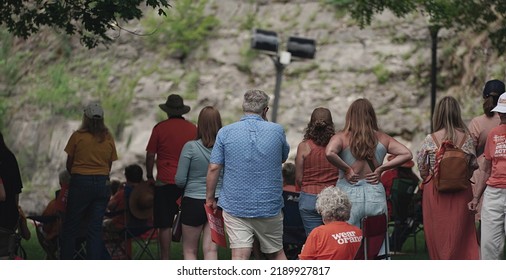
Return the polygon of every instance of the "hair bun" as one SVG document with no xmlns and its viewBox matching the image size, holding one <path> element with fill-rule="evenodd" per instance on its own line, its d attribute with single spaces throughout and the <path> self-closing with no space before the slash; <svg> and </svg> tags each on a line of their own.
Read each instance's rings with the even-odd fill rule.
<svg viewBox="0 0 506 280">
<path fill-rule="evenodd" d="M 505 85 L 502 81 L 498 80 L 491 80 L 487 81 L 483 90 L 483 98 L 487 98 L 492 95 L 493 96 L 498 96 L 505 92 Z M 495 93 L 497 95 L 495 95 L 491 93 Z"/>
</svg>

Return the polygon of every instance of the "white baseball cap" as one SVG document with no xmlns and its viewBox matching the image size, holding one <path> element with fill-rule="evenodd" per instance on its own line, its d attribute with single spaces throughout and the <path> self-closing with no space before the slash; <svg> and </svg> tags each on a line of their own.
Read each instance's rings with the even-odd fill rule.
<svg viewBox="0 0 506 280">
<path fill-rule="evenodd" d="M 506 93 L 503 93 L 499 98 L 497 104 L 497 106 L 493 109 L 490 111 L 502 113 L 506 113 Z"/>
</svg>

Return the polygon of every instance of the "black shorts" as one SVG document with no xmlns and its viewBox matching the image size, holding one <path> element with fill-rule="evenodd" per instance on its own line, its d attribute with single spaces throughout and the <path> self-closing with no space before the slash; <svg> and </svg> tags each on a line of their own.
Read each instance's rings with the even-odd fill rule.
<svg viewBox="0 0 506 280">
<path fill-rule="evenodd" d="M 182 224 L 188 225 L 193 227 L 204 225 L 208 221 L 204 206 L 206 199 L 196 199 L 188 197 L 183 197 L 181 205 L 181 215 L 182 213 L 181 220 Z"/>
<path fill-rule="evenodd" d="M 179 207 L 176 201 L 181 197 L 183 190 L 173 183 L 168 185 L 160 186 L 155 186 L 154 191 L 154 209 L 153 213 L 154 227 L 159 228 L 168 228 L 172 227 L 174 220 L 174 215 L 179 212 Z"/>
</svg>

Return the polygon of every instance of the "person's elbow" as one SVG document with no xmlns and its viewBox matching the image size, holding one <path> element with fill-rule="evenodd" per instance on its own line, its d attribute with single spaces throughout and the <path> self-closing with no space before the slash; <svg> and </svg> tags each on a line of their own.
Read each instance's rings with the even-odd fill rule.
<svg viewBox="0 0 506 280">
<path fill-rule="evenodd" d="M 332 162 L 333 157 L 336 153 L 332 150 L 330 149 L 326 149 L 325 152 L 325 156 L 328 161 Z"/>
<path fill-rule="evenodd" d="M 413 158 L 413 156 L 412 152 L 408 149 L 405 153 L 406 161 L 412 160 Z"/>
<path fill-rule="evenodd" d="M 175 178 L 175 184 L 180 188 L 184 188 L 186 184 L 186 178 L 177 176 Z"/>
<path fill-rule="evenodd" d="M 221 168 L 221 165 L 214 163 L 210 163 L 208 166 L 208 171 L 215 172 L 219 172 Z"/>
</svg>

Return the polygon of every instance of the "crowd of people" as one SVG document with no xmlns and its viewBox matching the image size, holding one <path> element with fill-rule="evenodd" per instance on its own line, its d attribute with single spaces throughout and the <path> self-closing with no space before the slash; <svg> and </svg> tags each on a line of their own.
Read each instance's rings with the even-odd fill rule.
<svg viewBox="0 0 506 280">
<path fill-rule="evenodd" d="M 167 119 L 155 125 L 147 144 L 145 161 L 146 179 L 140 165 L 133 164 L 125 168 L 126 183 L 120 184 L 112 197 L 109 176 L 113 162 L 118 159 L 114 139 L 104 123 L 104 112 L 99 102 L 91 102 L 84 109 L 80 128 L 71 135 L 65 148 L 67 157 L 65 174 L 61 179 L 67 181 L 64 193 L 54 199 L 61 205 L 58 210 L 62 223 L 52 233 L 52 238 L 58 235 L 59 259 L 75 259 L 78 239 L 84 228 L 86 259 L 111 259 L 110 253 L 104 241 L 104 229 L 120 230 L 126 220 L 148 221 L 157 231 L 161 259 L 169 259 L 175 216 L 181 213 L 183 258 L 190 260 L 198 259 L 200 250 L 204 259 L 218 259 L 218 248 L 211 236 L 211 226 L 205 208 L 222 212 L 231 258 L 235 260 L 251 259 L 252 254 L 268 259 L 287 260 L 284 236 L 284 191 L 292 194 L 291 199 L 298 202 L 298 211 L 303 229 L 303 246 L 296 259 L 354 259 L 363 241 L 361 223 L 364 217 L 385 214 L 397 224 L 406 224 L 406 213 L 393 215 L 389 198 L 394 179 L 399 178 L 410 179 L 422 194 L 420 222 L 423 226 L 429 259 L 501 259 L 504 245 L 506 172 L 503 168 L 506 155 L 506 96 L 504 83 L 498 80 L 489 80 L 483 89 L 484 115 L 474 118 L 468 125 L 463 121 L 458 101 L 450 96 L 442 97 L 437 104 L 432 120 L 433 132 L 425 137 L 414 158 L 409 148 L 380 129 L 373 104 L 366 98 L 358 98 L 349 105 L 343 129 L 336 130 L 330 109 L 322 107 L 315 108 L 298 145 L 294 164 L 287 161 L 290 148 L 282 125 L 268 121 L 269 96 L 260 89 L 246 90 L 242 104 L 243 114 L 239 121 L 223 126 L 219 110 L 208 105 L 200 111 L 196 125 L 182 116 L 191 110 L 180 95 L 172 94 L 159 106 L 167 115 Z M 15 230 L 19 223 L 18 201 L 22 186 L 17 162 L 0 133 L 0 229 Z M 469 174 L 475 174 L 465 190 L 444 193 L 438 189 L 439 164 L 448 144 L 465 152 Z M 131 203 L 133 190 L 145 193 L 149 205 L 142 212 Z M 389 250 L 401 251 L 405 237 L 395 237 L 395 246 L 388 248 L 383 244 L 380 254 Z M 111 217 L 106 214 L 127 209 L 128 219 Z M 416 162 L 421 179 L 411 170 Z M 2 234 L 0 238 L 0 253 L 5 242 Z"/>
</svg>

